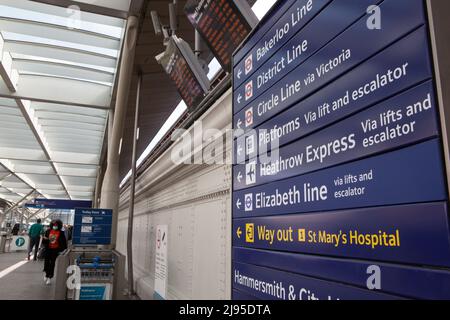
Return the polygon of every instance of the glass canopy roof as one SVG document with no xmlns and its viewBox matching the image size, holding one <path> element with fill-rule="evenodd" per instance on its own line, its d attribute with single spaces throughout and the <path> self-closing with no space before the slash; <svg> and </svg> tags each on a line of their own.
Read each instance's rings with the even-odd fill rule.
<svg viewBox="0 0 450 320">
<path fill-rule="evenodd" d="M 0 0 L 0 198 L 15 203 L 34 190 L 42 197 L 56 199 L 91 200 L 93 196 L 107 122 L 122 44 L 124 30 L 126 21 L 109 16 L 78 11 L 76 6 L 65 8 L 35 1 L 17 0 Z M 130 0 L 84 0 L 71 3 L 90 4 L 108 9 L 128 11 Z"/>
</svg>

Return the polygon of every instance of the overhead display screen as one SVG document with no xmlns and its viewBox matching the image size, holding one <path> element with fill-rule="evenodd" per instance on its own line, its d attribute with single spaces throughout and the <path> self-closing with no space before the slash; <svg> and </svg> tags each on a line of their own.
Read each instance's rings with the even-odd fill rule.
<svg viewBox="0 0 450 320">
<path fill-rule="evenodd" d="M 450 234 L 448 216 L 448 190 L 439 104 L 426 4 L 424 0 L 298 0 L 277 2 L 272 10 L 233 56 L 233 127 L 237 130 L 234 143 L 233 186 L 233 240 L 232 283 L 234 299 L 331 300 L 360 299 L 450 299 Z"/>
<path fill-rule="evenodd" d="M 205 42 L 207 43 L 224 70 L 230 71 L 232 54 L 249 34 L 252 30 L 252 26 L 257 22 L 256 18 L 247 3 L 241 1 L 227 0 L 188 0 L 185 8 L 185 12 L 189 20 L 194 27 L 200 34 Z"/>
<path fill-rule="evenodd" d="M 178 91 L 188 107 L 189 108 L 194 108 L 202 101 L 209 89 L 209 82 L 207 78 L 187 43 L 175 36 L 172 36 L 165 52 L 162 56 L 157 57 L 158 62 L 161 64 L 176 86 Z"/>
</svg>

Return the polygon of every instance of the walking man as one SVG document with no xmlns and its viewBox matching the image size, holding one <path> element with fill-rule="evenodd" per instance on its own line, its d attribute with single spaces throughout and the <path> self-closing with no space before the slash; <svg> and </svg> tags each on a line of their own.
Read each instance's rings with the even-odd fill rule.
<svg viewBox="0 0 450 320">
<path fill-rule="evenodd" d="M 30 257 L 33 251 L 33 247 L 35 248 L 34 255 L 34 260 L 36 261 L 37 259 L 40 241 L 40 237 L 43 231 L 43 227 L 41 223 L 41 219 L 37 219 L 37 223 L 33 224 L 29 230 L 28 234 L 30 239 L 30 244 L 28 254 L 28 260 L 30 260 Z"/>
</svg>

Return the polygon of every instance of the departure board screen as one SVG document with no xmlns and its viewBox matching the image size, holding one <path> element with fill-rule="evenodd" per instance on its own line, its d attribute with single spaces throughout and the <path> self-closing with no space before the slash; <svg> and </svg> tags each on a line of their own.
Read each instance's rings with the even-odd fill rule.
<svg viewBox="0 0 450 320">
<path fill-rule="evenodd" d="M 226 70 L 231 70 L 231 62 L 232 54 L 246 37 L 251 32 L 252 28 L 233 0 L 188 0 L 185 8 L 185 12 L 189 20 L 202 37 L 208 44 L 210 48 L 221 65 Z"/>
<path fill-rule="evenodd" d="M 195 75 L 186 57 L 185 57 L 175 41 L 171 39 L 166 51 L 164 57 L 160 59 L 160 63 L 175 84 L 178 91 L 188 107 L 189 108 L 196 107 L 202 100 L 206 92 L 204 90 L 200 82 Z"/>
</svg>

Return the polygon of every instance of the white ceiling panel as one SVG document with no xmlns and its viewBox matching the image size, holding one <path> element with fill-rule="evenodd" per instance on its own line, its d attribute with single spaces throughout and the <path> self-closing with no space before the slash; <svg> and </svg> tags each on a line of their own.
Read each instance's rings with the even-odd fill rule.
<svg viewBox="0 0 450 320">
<path fill-rule="evenodd" d="M 35 161 L 37 162 L 29 161 L 11 161 L 12 164 L 16 173 L 31 174 L 41 174 L 54 175 L 54 173 L 53 169 L 49 163 L 47 162 L 41 162 Z"/>
<path fill-rule="evenodd" d="M 109 8 L 122 11 L 128 12 L 130 8 L 130 6 L 131 0 L 77 0 L 76 2 L 82 3 L 91 4 L 98 6 Z"/>
</svg>

